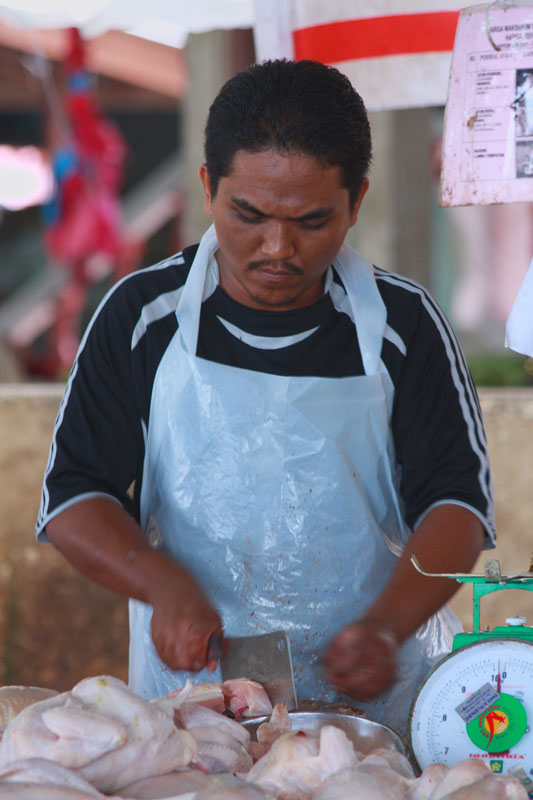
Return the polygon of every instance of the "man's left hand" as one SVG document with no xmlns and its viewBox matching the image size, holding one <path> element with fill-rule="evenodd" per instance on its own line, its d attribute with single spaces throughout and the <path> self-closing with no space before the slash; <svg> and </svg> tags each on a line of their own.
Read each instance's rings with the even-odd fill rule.
<svg viewBox="0 0 533 800">
<path fill-rule="evenodd" d="M 388 688 L 395 681 L 397 641 L 393 633 L 381 626 L 374 626 L 370 623 L 356 622 L 343 628 L 331 644 L 324 660 L 327 678 L 340 692 L 364 701 L 376 697 Z"/>
</svg>

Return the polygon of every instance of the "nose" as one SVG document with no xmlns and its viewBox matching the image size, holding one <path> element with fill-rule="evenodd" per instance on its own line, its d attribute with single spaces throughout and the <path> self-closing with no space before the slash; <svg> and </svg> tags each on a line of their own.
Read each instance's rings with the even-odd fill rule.
<svg viewBox="0 0 533 800">
<path fill-rule="evenodd" d="M 280 260 L 291 258 L 295 253 L 295 248 L 289 223 L 281 220 L 269 220 L 263 230 L 263 238 L 261 248 L 262 254 L 266 257 L 271 259 Z"/>
</svg>

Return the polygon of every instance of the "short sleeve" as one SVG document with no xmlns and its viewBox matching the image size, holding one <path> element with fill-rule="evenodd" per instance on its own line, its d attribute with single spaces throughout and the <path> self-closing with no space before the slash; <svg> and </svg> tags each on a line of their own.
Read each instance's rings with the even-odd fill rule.
<svg viewBox="0 0 533 800">
<path fill-rule="evenodd" d="M 409 309 L 409 334 L 405 338 L 405 356 L 395 384 L 395 397 L 392 423 L 397 459 L 401 469 L 401 492 L 405 505 L 406 520 L 412 529 L 416 528 L 427 513 L 437 505 L 449 502 L 466 507 L 479 517 L 485 529 L 487 547 L 492 546 L 495 536 L 493 513 L 492 487 L 486 438 L 477 394 L 462 351 L 450 326 L 438 304 L 421 288 L 411 284 L 414 288 L 405 295 Z"/>
<path fill-rule="evenodd" d="M 134 507 L 128 490 L 141 469 L 144 451 L 141 420 L 131 361 L 131 334 L 122 291 L 113 291 L 105 300 L 89 325 L 71 372 L 57 418 L 44 481 L 42 498 L 37 527 L 38 538 L 45 539 L 45 527 L 51 518 L 69 506 L 83 499 L 94 496 L 110 496 L 132 513 Z"/>
</svg>

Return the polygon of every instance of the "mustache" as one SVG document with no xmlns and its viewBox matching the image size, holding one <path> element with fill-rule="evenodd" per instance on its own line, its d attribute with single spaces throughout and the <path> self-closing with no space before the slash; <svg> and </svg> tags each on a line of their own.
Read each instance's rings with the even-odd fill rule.
<svg viewBox="0 0 533 800">
<path fill-rule="evenodd" d="M 280 262 L 267 259 L 249 262 L 248 268 L 251 272 L 266 267 L 271 267 L 278 270 L 291 273 L 297 275 L 303 274 L 303 270 L 289 261 L 284 261 Z"/>
</svg>

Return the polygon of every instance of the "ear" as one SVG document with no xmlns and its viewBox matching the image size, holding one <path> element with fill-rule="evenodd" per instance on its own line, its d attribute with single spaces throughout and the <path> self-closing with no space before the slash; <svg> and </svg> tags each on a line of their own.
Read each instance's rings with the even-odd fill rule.
<svg viewBox="0 0 533 800">
<path fill-rule="evenodd" d="M 363 199 L 369 187 L 369 182 L 368 178 L 364 178 L 359 194 L 354 204 L 351 217 L 350 227 L 356 224 L 358 216 L 359 211 L 363 201 Z"/>
<path fill-rule="evenodd" d="M 208 215 L 212 216 L 212 203 L 211 182 L 209 173 L 206 164 L 202 164 L 199 171 L 200 178 L 202 182 L 204 193 L 204 209 Z"/>
</svg>

